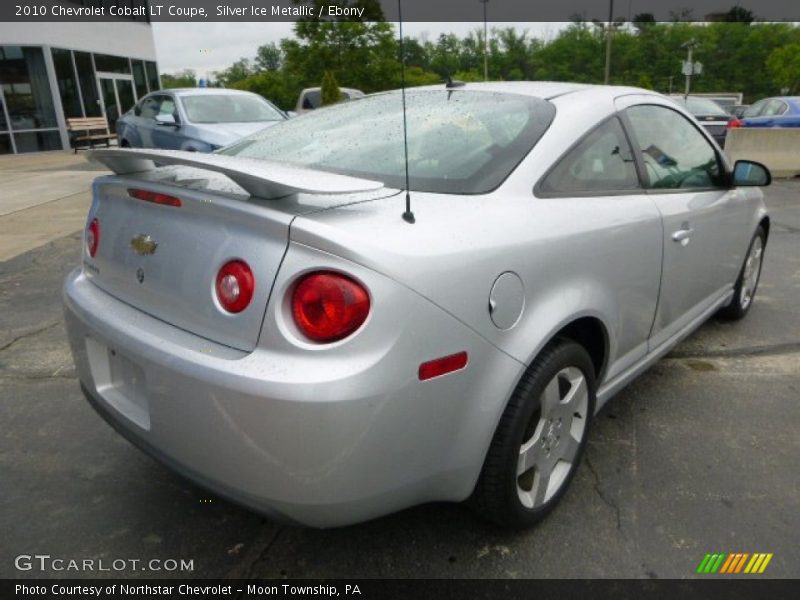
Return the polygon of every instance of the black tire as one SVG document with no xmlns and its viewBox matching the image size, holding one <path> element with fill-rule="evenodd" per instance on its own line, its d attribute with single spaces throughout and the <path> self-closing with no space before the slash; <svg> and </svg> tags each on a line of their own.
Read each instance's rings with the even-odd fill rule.
<svg viewBox="0 0 800 600">
<path fill-rule="evenodd" d="M 559 338 L 550 343 L 539 355 L 523 375 L 500 420 L 488 451 L 480 477 L 469 503 L 479 514 L 503 527 L 519 529 L 532 526 L 543 518 L 553 509 L 565 492 L 576 470 L 585 447 L 595 406 L 595 374 L 591 358 L 582 346 L 570 340 Z M 551 460 L 551 449 L 546 444 L 552 444 L 552 454 L 563 451 L 567 445 L 574 449 L 575 439 L 553 442 L 553 422 L 543 414 L 542 401 L 546 389 L 554 380 L 562 403 L 573 384 L 563 382 L 562 372 L 575 373 L 574 368 L 580 371 L 586 386 L 586 404 L 581 407 L 582 416 L 575 411 L 574 419 L 577 427 L 583 427 L 577 450 L 570 463 L 559 461 L 559 480 L 554 480 L 555 491 L 539 505 L 534 500 L 538 467 L 531 468 L 518 477 L 517 473 L 523 442 L 527 445 L 536 437 L 533 447 L 541 445 L 540 454 L 547 450 L 547 460 Z M 571 410 L 567 404 L 556 404 L 563 409 Z M 529 507 L 522 501 L 526 498 L 533 504 Z M 526 491 L 527 481 L 531 482 L 531 491 Z M 556 433 L 564 434 L 567 429 L 558 429 Z M 562 397 L 564 385 L 570 386 Z M 567 463 L 569 469 L 564 476 Z"/>
<path fill-rule="evenodd" d="M 764 251 L 766 246 L 766 233 L 762 226 L 758 226 L 749 246 L 741 269 L 734 288 L 734 294 L 730 303 L 718 312 L 718 316 L 725 320 L 739 320 L 745 317 L 752 306 L 760 278 L 763 262 Z M 751 282 L 750 286 L 745 287 L 745 281 L 748 277 L 748 261 L 759 239 L 761 252 L 758 257 L 758 261 L 754 284 Z"/>
<path fill-rule="evenodd" d="M 123 139 L 120 144 L 120 147 L 123 148 L 127 148 L 131 147 L 130 143 L 126 140 Z"/>
</svg>

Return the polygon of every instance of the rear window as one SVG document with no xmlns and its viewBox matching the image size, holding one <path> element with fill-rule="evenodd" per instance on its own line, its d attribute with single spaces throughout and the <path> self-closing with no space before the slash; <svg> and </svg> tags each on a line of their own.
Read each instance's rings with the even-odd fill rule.
<svg viewBox="0 0 800 600">
<path fill-rule="evenodd" d="M 485 193 L 497 187 L 532 148 L 548 127 L 555 114 L 555 107 L 546 100 L 527 96 L 500 93 L 442 89 L 406 92 L 410 189 L 418 191 L 470 194 Z M 282 161 L 312 168 L 381 181 L 389 187 L 405 188 L 405 173 L 402 100 L 400 92 L 390 92 L 324 108 L 258 133 L 222 150 L 223 154 Z"/>
</svg>

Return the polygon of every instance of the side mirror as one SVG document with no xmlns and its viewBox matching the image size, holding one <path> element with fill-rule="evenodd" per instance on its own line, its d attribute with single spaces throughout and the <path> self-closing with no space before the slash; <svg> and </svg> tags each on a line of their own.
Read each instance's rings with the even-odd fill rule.
<svg viewBox="0 0 800 600">
<path fill-rule="evenodd" d="M 160 125 L 165 126 L 170 126 L 177 127 L 178 125 L 175 119 L 174 115 L 165 113 L 163 114 L 157 114 L 155 118 L 156 122 Z"/>
<path fill-rule="evenodd" d="M 760 163 L 746 160 L 739 160 L 735 163 L 733 175 L 733 186 L 766 186 L 770 184 L 772 179 L 771 175 L 767 167 Z"/>
</svg>

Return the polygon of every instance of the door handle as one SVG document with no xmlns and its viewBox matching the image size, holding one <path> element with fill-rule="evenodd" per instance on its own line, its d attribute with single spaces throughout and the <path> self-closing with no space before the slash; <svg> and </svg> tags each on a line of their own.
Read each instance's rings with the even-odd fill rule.
<svg viewBox="0 0 800 600">
<path fill-rule="evenodd" d="M 687 244 L 693 231 L 693 228 L 685 228 L 674 232 L 672 235 L 672 240 L 683 245 Z"/>
</svg>

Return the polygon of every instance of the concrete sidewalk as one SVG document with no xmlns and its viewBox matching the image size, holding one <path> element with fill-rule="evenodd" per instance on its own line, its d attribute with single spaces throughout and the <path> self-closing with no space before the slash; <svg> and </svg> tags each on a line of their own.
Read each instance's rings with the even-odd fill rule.
<svg viewBox="0 0 800 600">
<path fill-rule="evenodd" d="M 83 228 L 91 197 L 90 190 L 93 179 L 106 172 L 103 167 L 88 162 L 84 152 L 76 154 L 65 151 L 0 156 L 0 181 L 3 191 L 0 201 L 0 262 L 4 261 Z"/>
</svg>

